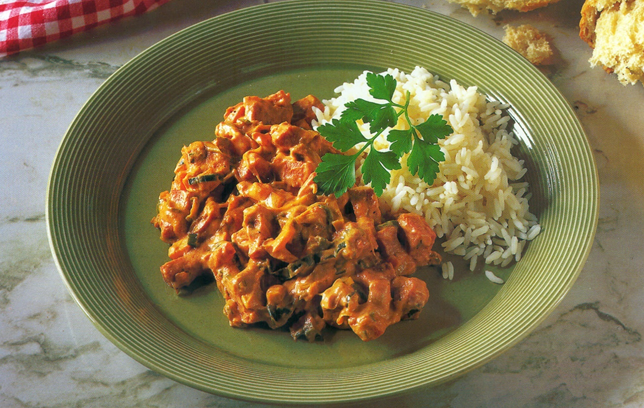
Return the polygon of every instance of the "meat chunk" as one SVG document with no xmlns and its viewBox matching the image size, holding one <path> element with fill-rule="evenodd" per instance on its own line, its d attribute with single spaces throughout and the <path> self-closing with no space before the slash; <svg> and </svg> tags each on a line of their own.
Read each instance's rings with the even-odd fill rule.
<svg viewBox="0 0 644 408">
<path fill-rule="evenodd" d="M 197 192 L 200 197 L 205 197 L 220 184 L 225 177 L 232 171 L 232 164 L 231 157 L 221 151 L 214 143 L 208 142 L 194 142 L 182 149 L 182 157 L 175 170 L 175 177 L 173 183 L 174 189 L 178 189 Z"/>
<path fill-rule="evenodd" d="M 265 321 L 266 316 L 265 309 L 266 301 L 265 294 L 266 288 L 261 287 L 267 272 L 267 263 L 251 259 L 243 270 L 233 275 L 222 275 L 221 284 L 225 289 L 226 306 L 224 310 L 228 317 L 231 326 L 239 326 L 261 322 Z"/>
<path fill-rule="evenodd" d="M 231 196 L 227 202 L 227 208 L 224 214 L 218 229 L 214 234 L 215 238 L 220 241 L 230 241 L 233 234 L 237 231 L 242 228 L 243 224 L 244 210 L 253 204 L 253 202 L 244 197 L 235 196 Z"/>
<path fill-rule="evenodd" d="M 220 209 L 221 211 L 221 204 L 217 203 L 213 197 L 209 197 L 206 201 L 200 213 L 192 223 L 188 233 L 195 234 L 198 240 L 210 236 L 219 226 L 219 222 L 221 219 Z"/>
<path fill-rule="evenodd" d="M 248 96 L 244 98 L 242 102 L 232 107 L 228 108 L 224 116 L 224 122 L 248 124 L 246 123 L 260 122 L 266 125 L 278 124 L 284 122 L 290 122 L 293 115 L 293 108 L 291 104 L 290 94 L 283 91 L 279 91 L 274 94 L 270 95 L 265 98 L 261 98 L 256 96 Z"/>
<path fill-rule="evenodd" d="M 378 247 L 375 228 L 373 223 L 361 217 L 357 222 L 347 222 L 341 230 L 336 233 L 336 240 L 338 240 L 337 251 L 344 258 L 350 260 L 357 260 L 369 258 L 375 256 L 375 252 Z"/>
<path fill-rule="evenodd" d="M 393 306 L 401 320 L 417 318 L 419 314 L 429 299 L 429 293 L 426 284 L 422 280 L 412 277 L 408 277 L 398 276 L 392 280 L 392 290 Z"/>
<path fill-rule="evenodd" d="M 243 155 L 241 160 L 236 169 L 237 180 L 242 181 L 257 181 L 261 183 L 266 183 L 271 181 L 274 179 L 272 166 L 270 160 L 270 155 L 265 154 L 265 153 L 261 147 L 246 151 Z"/>
<path fill-rule="evenodd" d="M 321 333 L 326 325 L 325 321 L 319 316 L 313 313 L 307 312 L 295 323 L 290 328 L 292 338 L 296 340 L 299 339 L 305 339 L 311 342 L 321 337 Z"/>
<path fill-rule="evenodd" d="M 249 136 L 241 130 L 239 126 L 228 122 L 222 122 L 216 126 L 215 130 L 216 140 L 215 138 L 215 144 L 225 146 L 227 152 L 234 157 L 240 157 L 247 151 L 258 147 L 256 140 Z"/>
<path fill-rule="evenodd" d="M 297 160 L 302 157 L 296 152 L 297 148 L 295 148 L 293 154 L 288 154 L 278 153 L 273 161 L 273 168 L 278 179 L 284 182 L 291 187 L 296 188 L 301 188 L 304 184 L 314 172 L 319 162 L 319 160 L 315 162 L 307 160 Z"/>
<path fill-rule="evenodd" d="M 271 328 L 275 328 L 280 327 L 287 323 L 289 319 L 293 314 L 295 307 L 293 299 L 287 289 L 282 284 L 274 284 L 267 289 L 266 294 L 267 312 L 269 316 L 267 322 Z"/>
<path fill-rule="evenodd" d="M 188 215 L 191 213 L 194 206 L 198 206 L 198 201 L 195 194 L 184 190 L 173 189 L 169 192 L 167 191 L 160 194 L 159 201 L 157 208 L 157 214 L 152 221 L 155 226 L 161 230 L 161 238 L 164 242 L 171 243 L 185 236 L 188 228 Z"/>
<path fill-rule="evenodd" d="M 439 254 L 431 250 L 436 238 L 436 234 L 420 215 L 410 213 L 400 214 L 397 220 L 403 233 L 402 237 L 409 254 L 419 266 L 434 265 L 441 263 L 441 258 Z"/>
<path fill-rule="evenodd" d="M 366 302 L 366 297 L 355 283 L 351 277 L 343 277 L 336 280 L 333 285 L 322 293 L 321 302 L 320 304 L 323 312 L 323 317 L 326 322 L 335 327 L 343 329 L 349 329 L 348 318 L 354 314 L 361 303 Z"/>
<path fill-rule="evenodd" d="M 314 172 L 321 160 L 321 156 L 333 150 L 332 146 L 316 132 L 285 123 L 271 127 L 271 135 L 274 146 L 278 149 L 273 162 L 273 169 L 277 178 L 292 187 L 297 188 L 301 188 Z"/>
<path fill-rule="evenodd" d="M 192 251 L 183 256 L 166 263 L 161 267 L 161 273 L 166 283 L 176 289 L 177 289 L 187 286 L 199 276 L 207 271 L 202 261 L 201 254 L 196 251 Z"/>
<path fill-rule="evenodd" d="M 366 217 L 372 219 L 375 224 L 380 224 L 382 219 L 381 211 L 376 194 L 372 188 L 364 186 L 350 188 L 348 191 L 349 199 L 352 206 L 356 219 L 360 217 Z"/>
<path fill-rule="evenodd" d="M 380 252 L 384 259 L 392 265 L 397 275 L 409 275 L 415 272 L 417 266 L 415 261 L 399 241 L 398 236 L 399 228 L 394 225 L 390 225 L 379 229 L 377 233 L 377 240 Z"/>
<path fill-rule="evenodd" d="M 259 203 L 243 209 L 243 216 L 242 227 L 236 232 L 232 234 L 232 240 L 237 244 L 239 248 L 245 251 L 251 259 L 260 259 L 265 258 L 266 254 L 263 244 L 267 239 L 272 238 L 275 233 L 275 214 Z"/>
<path fill-rule="evenodd" d="M 312 122 L 316 117 L 315 113 L 313 109 L 314 107 L 320 110 L 324 110 L 324 105 L 319 99 L 312 95 L 309 95 L 301 99 L 300 99 L 293 103 L 293 117 L 291 122 L 295 125 L 305 129 L 311 129 Z"/>
</svg>

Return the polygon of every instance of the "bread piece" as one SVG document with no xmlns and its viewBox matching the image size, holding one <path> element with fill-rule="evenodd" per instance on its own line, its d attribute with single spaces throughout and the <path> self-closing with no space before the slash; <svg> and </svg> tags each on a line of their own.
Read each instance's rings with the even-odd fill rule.
<svg viewBox="0 0 644 408">
<path fill-rule="evenodd" d="M 644 0 L 630 0 L 626 1 L 614 0 L 586 0 L 581 10 L 580 31 L 580 37 L 593 48 L 593 54 L 589 61 L 592 67 L 601 66 L 609 73 L 614 72 L 622 84 L 635 84 L 638 80 L 644 82 Z"/>
<path fill-rule="evenodd" d="M 505 32 L 503 42 L 508 45 L 530 61 L 533 65 L 541 65 L 548 62 L 548 59 L 552 56 L 553 52 L 549 42 L 545 35 L 529 24 L 514 27 L 509 25 L 504 26 Z"/>
<path fill-rule="evenodd" d="M 534 9 L 546 6 L 560 0 L 449 0 L 449 2 L 459 4 L 467 8 L 473 16 L 477 16 L 481 12 L 486 10 L 495 14 L 502 10 L 515 10 L 523 12 L 530 11 Z"/>
</svg>

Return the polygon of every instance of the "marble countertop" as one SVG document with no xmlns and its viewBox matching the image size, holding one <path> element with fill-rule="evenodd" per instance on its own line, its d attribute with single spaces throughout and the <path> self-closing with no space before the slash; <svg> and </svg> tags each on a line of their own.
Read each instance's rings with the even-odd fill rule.
<svg viewBox="0 0 644 408">
<path fill-rule="evenodd" d="M 185 27 L 221 13 L 258 4 L 260 0 L 223 1 L 173 0 L 155 11 L 83 33 L 0 61 L 0 149 L 3 159 L 0 175 L 3 192 L 0 196 L 0 407 L 172 407 L 248 407 L 254 404 L 217 397 L 174 382 L 142 366 L 109 342 L 94 326 L 73 301 L 57 271 L 48 245 L 45 217 L 46 184 L 54 155 L 68 125 L 87 99 L 111 73 L 147 47 Z M 597 162 L 601 186 L 601 205 L 598 231 L 590 256 L 577 282 L 553 313 L 535 330 L 513 348 L 487 364 L 444 385 L 381 403 L 385 406 L 490 407 L 644 407 L 644 350 L 641 333 L 644 329 L 644 251 L 642 237 L 644 229 L 644 86 L 622 86 L 615 77 L 589 65 L 591 50 L 577 35 L 581 0 L 568 0 L 528 13 L 508 12 L 472 17 L 467 10 L 442 0 L 402 0 L 398 2 L 443 13 L 479 28 L 500 39 L 505 24 L 530 23 L 549 34 L 557 51 L 554 64 L 543 70 L 575 110 L 586 131 Z"/>
</svg>

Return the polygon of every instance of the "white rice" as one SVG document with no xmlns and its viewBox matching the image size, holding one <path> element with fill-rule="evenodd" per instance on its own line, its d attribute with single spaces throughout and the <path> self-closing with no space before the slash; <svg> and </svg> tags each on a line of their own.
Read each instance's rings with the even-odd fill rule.
<svg viewBox="0 0 644 408">
<path fill-rule="evenodd" d="M 440 114 L 452 127 L 455 133 L 438 142 L 447 159 L 440 163 L 440 172 L 431 186 L 416 176 L 412 176 L 405 165 L 406 160 L 402 161 L 403 169 L 391 172 L 391 181 L 379 199 L 384 210 L 394 213 L 403 210 L 423 215 L 438 237 L 443 239 L 442 246 L 444 251 L 469 260 L 469 269 L 474 271 L 479 260 L 491 265 L 508 266 L 512 261 L 519 262 L 526 241 L 534 239 L 541 230 L 536 218 L 529 210 L 528 200 L 530 196 L 528 183 L 519 181 L 527 173 L 523 161 L 513 156 L 510 150 L 518 143 L 513 134 L 506 129 L 510 118 L 502 112 L 509 106 L 489 100 L 474 87 L 464 88 L 453 80 L 446 84 L 423 68 L 417 66 L 409 75 L 396 69 L 386 70 L 398 81 L 393 101 L 403 104 L 406 92 L 410 92 L 411 100 L 408 110 L 410 118 L 417 125 L 433 114 Z M 318 125 L 340 117 L 346 103 L 358 98 L 374 100 L 370 95 L 365 72 L 352 83 L 345 83 L 336 89 L 337 97 L 323 102 L 325 106 L 324 111 L 316 110 Z M 448 261 L 442 268 L 443 277 L 453 279 L 453 265 Z M 374 144 L 380 150 L 389 148 L 385 132 Z M 409 127 L 401 116 L 396 128 L 404 129 Z M 361 129 L 368 136 L 368 125 L 361 124 Z"/>
<path fill-rule="evenodd" d="M 496 276 L 492 271 L 488 270 L 486 270 L 485 273 L 486 277 L 492 282 L 498 284 L 503 284 L 504 282 L 504 280 Z"/>
<path fill-rule="evenodd" d="M 452 263 L 453 262 L 446 262 L 441 265 L 442 278 L 449 280 L 453 280 L 454 276 L 454 267 Z"/>
</svg>

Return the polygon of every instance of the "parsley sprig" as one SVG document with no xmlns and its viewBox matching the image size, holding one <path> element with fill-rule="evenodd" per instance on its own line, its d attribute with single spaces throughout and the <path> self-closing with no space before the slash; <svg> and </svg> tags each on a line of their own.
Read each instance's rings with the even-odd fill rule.
<svg viewBox="0 0 644 408">
<path fill-rule="evenodd" d="M 361 169 L 364 183 L 370 185 L 379 197 L 391 178 L 391 171 L 401 168 L 401 158 L 408 153 L 406 164 L 412 175 L 417 175 L 430 185 L 434 182 L 436 175 L 439 171 L 439 162 L 446 159 L 438 144 L 438 139 L 443 139 L 454 131 L 440 115 L 434 113 L 423 123 L 414 126 L 409 116 L 410 93 L 406 93 L 404 105 L 396 103 L 392 100 L 398 82 L 390 74 L 380 75 L 369 72 L 366 77 L 370 95 L 384 103 L 357 99 L 345 104 L 345 108 L 340 117 L 318 127 L 318 132 L 334 145 L 336 149 L 346 153 L 357 145 L 363 143 L 356 153 L 350 154 L 325 154 L 317 168 L 317 174 L 314 180 L 323 194 L 341 195 L 356 183 L 355 161 L 367 150 L 367 154 Z M 407 121 L 408 129 L 391 129 L 386 138 L 390 143 L 389 150 L 377 150 L 374 145 L 375 140 L 387 129 L 396 126 L 401 115 Z M 369 124 L 370 137 L 366 137 L 359 129 L 357 121 Z"/>
</svg>

